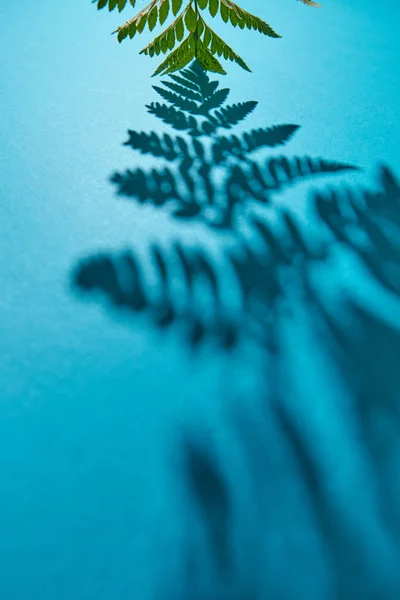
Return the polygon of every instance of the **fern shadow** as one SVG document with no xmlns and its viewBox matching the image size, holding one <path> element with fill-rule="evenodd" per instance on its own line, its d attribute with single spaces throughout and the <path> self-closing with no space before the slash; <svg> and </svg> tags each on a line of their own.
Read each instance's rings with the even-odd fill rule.
<svg viewBox="0 0 400 600">
<path fill-rule="evenodd" d="M 230 491 L 223 473 L 217 463 L 215 456 L 211 453 L 210 449 L 205 447 L 205 443 L 194 439 L 187 438 L 181 441 L 181 448 L 183 463 L 182 479 L 185 485 L 188 501 L 203 523 L 206 537 L 207 554 L 212 557 L 217 573 L 217 577 L 228 578 L 232 575 L 233 565 L 231 534 L 232 522 L 232 511 Z"/>
<path fill-rule="evenodd" d="M 189 68 L 182 70 L 179 75 L 172 74 L 158 86 L 152 86 L 165 102 L 154 102 L 147 106 L 148 112 L 182 135 L 158 134 L 128 130 L 129 138 L 124 144 L 142 155 L 151 155 L 165 165 L 148 170 L 141 167 L 114 173 L 111 179 L 119 195 L 141 204 L 148 203 L 158 207 L 166 206 L 174 217 L 180 219 L 197 219 L 214 228 L 234 229 L 241 212 L 251 203 L 270 204 L 273 195 L 300 180 L 321 175 L 331 175 L 340 171 L 353 170 L 353 166 L 318 158 L 274 156 L 260 161 L 260 152 L 286 145 L 299 129 L 299 125 L 287 124 L 250 130 L 239 134 L 224 133 L 236 127 L 255 110 L 258 102 L 250 101 L 233 104 L 226 104 L 231 91 L 227 88 L 219 89 L 219 81 L 212 81 L 196 61 Z"/>
<path fill-rule="evenodd" d="M 358 425 L 358 435 L 374 469 L 383 523 L 390 538 L 400 531 L 400 518 L 396 515 L 397 495 L 382 467 L 390 449 L 377 430 L 377 414 L 392 436 L 397 434 L 400 426 L 400 379 L 397 358 L 400 354 L 400 328 L 397 321 L 375 309 L 343 290 L 344 314 L 336 314 L 328 307 L 313 276 L 315 267 L 327 265 L 340 247 L 356 258 L 373 283 L 396 304 L 400 294 L 400 185 L 389 167 L 381 167 L 377 189 L 332 187 L 310 193 L 307 200 L 317 228 L 301 221 L 288 208 L 274 206 L 275 195 L 288 185 L 305 178 L 354 170 L 352 166 L 320 159 L 275 157 L 258 162 L 255 153 L 286 144 L 299 128 L 295 125 L 283 125 L 236 135 L 221 135 L 219 131 L 232 129 L 256 108 L 254 102 L 224 107 L 229 92 L 221 89 L 195 64 L 156 89 L 166 103 L 152 103 L 147 109 L 182 135 L 130 132 L 126 145 L 137 152 L 165 161 L 164 167 L 147 171 L 143 167 L 112 175 L 118 194 L 140 203 L 166 208 L 174 219 L 202 221 L 208 227 L 231 231 L 233 244 L 220 243 L 218 256 L 195 244 L 151 244 L 146 262 L 132 249 L 88 256 L 77 263 L 71 275 L 72 288 L 87 297 L 100 294 L 116 311 L 145 316 L 159 331 L 180 328 L 186 344 L 195 350 L 211 339 L 222 349 L 231 351 L 248 339 L 267 354 L 273 372 L 283 353 L 278 325 L 290 314 L 293 285 L 302 292 L 297 296 L 310 311 L 325 352 L 333 359 L 337 372 L 346 387 Z M 206 450 L 187 440 L 182 448 L 185 459 L 183 477 L 195 506 L 204 523 L 215 564 L 229 572 L 231 551 L 229 535 L 231 502 L 224 475 Z M 306 443 L 278 394 L 272 401 L 273 416 L 295 457 L 309 495 L 318 528 L 325 539 L 334 567 L 338 569 L 346 531 L 335 531 L 341 516 L 333 515 L 327 485 L 318 468 L 318 458 Z M 242 424 L 239 433 L 253 456 L 266 457 L 263 446 Z M 274 207 L 274 223 L 250 209 L 261 204 Z M 249 235 L 238 234 L 238 219 L 244 219 Z M 263 466 L 257 457 L 253 469 L 260 472 Z M 338 597 L 345 597 L 341 581 Z M 360 572 L 365 566 L 357 562 Z"/>
<path fill-rule="evenodd" d="M 308 301 L 321 319 L 323 336 L 330 342 L 329 349 L 353 401 L 353 408 L 359 424 L 359 435 L 369 453 L 370 463 L 375 466 L 376 479 L 385 487 L 390 479 L 384 470 L 393 440 L 397 438 L 400 427 L 400 373 L 398 368 L 400 352 L 400 325 L 398 304 L 400 297 L 400 184 L 393 172 L 383 164 L 379 169 L 377 190 L 341 188 L 314 194 L 312 201 L 315 212 L 330 233 L 332 247 L 339 246 L 356 258 L 360 269 L 374 285 L 379 294 L 378 300 L 372 303 L 366 294 L 361 295 L 353 290 L 346 293 L 344 304 L 344 316 L 339 317 L 328 310 L 310 278 L 304 278 Z M 385 489 L 382 512 L 387 512 L 391 496 L 393 508 L 393 491 Z M 396 528 L 400 533 L 400 517 L 396 516 Z M 393 514 L 391 514 L 390 527 L 394 528 Z"/>
<path fill-rule="evenodd" d="M 170 76 L 154 89 L 166 102 L 154 102 L 147 106 L 149 112 L 183 135 L 149 133 L 130 130 L 125 145 L 144 156 L 163 161 L 163 166 L 147 170 L 142 167 L 114 173 L 111 178 L 118 194 L 141 205 L 150 204 L 158 208 L 168 208 L 170 216 L 183 222 L 193 220 L 201 221 L 211 228 L 231 232 L 236 243 L 222 254 L 219 263 L 205 249 L 189 247 L 177 242 L 166 249 L 158 243 L 151 246 L 147 263 L 140 261 L 132 249 L 113 256 L 106 253 L 82 260 L 72 275 L 74 289 L 87 293 L 99 292 L 106 296 L 113 306 L 128 313 L 145 313 L 158 328 L 163 329 L 177 323 L 181 324 L 190 347 L 196 348 L 211 335 L 221 348 L 233 349 L 242 337 L 249 335 L 269 349 L 276 347 L 274 328 L 280 300 L 284 294 L 284 282 L 299 262 L 324 260 L 326 254 L 322 243 L 309 243 L 297 218 L 286 209 L 275 210 L 274 195 L 286 187 L 304 179 L 356 170 L 354 166 L 319 158 L 272 156 L 261 161 L 257 158 L 260 153 L 286 144 L 299 129 L 299 125 L 287 124 L 251 130 L 237 135 L 224 135 L 220 132 L 230 130 L 243 121 L 257 107 L 255 100 L 227 105 L 230 89 L 219 89 L 219 81 L 212 81 L 196 60 L 190 67 Z M 278 217 L 278 228 L 274 227 L 264 218 L 251 210 L 258 205 L 270 206 Z M 250 232 L 246 239 L 238 225 L 240 218 Z M 228 294 L 234 307 L 227 310 Z M 155 286 L 149 272 L 157 282 Z"/>
</svg>

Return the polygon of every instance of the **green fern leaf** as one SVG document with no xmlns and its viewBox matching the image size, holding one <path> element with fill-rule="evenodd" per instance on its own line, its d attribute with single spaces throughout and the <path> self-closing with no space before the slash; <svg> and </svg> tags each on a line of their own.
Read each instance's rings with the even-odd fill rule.
<svg viewBox="0 0 400 600">
<path fill-rule="evenodd" d="M 159 66 L 153 74 L 153 76 L 163 73 L 171 73 L 182 69 L 194 59 L 195 55 L 195 46 L 193 34 L 189 34 L 189 35 Z"/>
<path fill-rule="evenodd" d="M 209 0 L 208 6 L 209 8 L 210 13 L 212 17 L 215 17 L 218 12 L 219 7 L 220 3 L 220 0 Z"/>
<path fill-rule="evenodd" d="M 184 36 L 183 14 L 181 15 L 161 34 L 154 39 L 150 44 L 140 51 L 140 54 L 147 54 L 151 56 L 155 53 L 158 55 L 160 51 L 165 54 L 175 46 L 176 40 L 181 41 Z"/>
<path fill-rule="evenodd" d="M 151 32 L 157 24 L 158 14 L 158 8 L 156 4 L 150 12 L 148 18 L 148 27 Z"/>
<path fill-rule="evenodd" d="M 183 0 L 172 0 L 172 11 L 174 15 L 174 16 L 178 14 L 179 10 L 181 9 L 182 3 Z"/>
<path fill-rule="evenodd" d="M 186 12 L 185 17 L 185 24 L 187 28 L 190 32 L 194 32 L 196 28 L 197 22 L 197 17 L 195 12 L 191 5 Z"/>
<path fill-rule="evenodd" d="M 161 25 L 165 22 L 168 17 L 170 8 L 170 5 L 169 0 L 162 0 L 162 1 L 159 6 L 159 21 Z"/>
<path fill-rule="evenodd" d="M 170 11 L 177 18 L 159 35 L 143 49 L 139 53 L 151 56 L 171 53 L 155 71 L 154 75 L 164 73 L 172 73 L 182 69 L 191 62 L 193 58 L 197 58 L 199 64 L 203 70 L 223 74 L 227 73 L 217 58 L 222 57 L 227 60 L 233 61 L 246 71 L 251 71 L 244 60 L 219 36 L 208 26 L 201 15 L 201 11 L 208 10 L 213 19 L 219 12 L 223 21 L 241 29 L 248 28 L 262 33 L 272 38 L 280 37 L 266 21 L 246 11 L 231 0 L 191 0 L 182 8 L 183 0 L 151 0 L 151 2 L 134 17 L 116 29 L 118 42 L 122 42 L 126 37 L 133 38 L 137 33 L 141 34 L 147 26 L 151 32 L 155 28 L 158 22 L 162 25 L 167 21 Z M 100 10 L 108 6 L 109 12 L 117 9 L 121 12 L 128 5 L 128 0 L 92 0 Z M 320 6 L 313 0 L 301 0 L 307 6 Z M 130 6 L 135 6 L 137 0 L 129 0 Z M 185 41 L 185 27 L 189 34 Z M 181 44 L 176 47 L 177 41 Z"/>
<path fill-rule="evenodd" d="M 227 22 L 233 12 L 239 25 L 245 26 L 249 29 L 254 29 L 270 37 L 277 38 L 282 37 L 274 31 L 267 23 L 258 17 L 249 13 L 230 0 L 220 0 L 221 4 L 221 15 L 224 21 Z"/>
<path fill-rule="evenodd" d="M 224 56 L 224 58 L 235 62 L 245 70 L 251 72 L 250 69 L 242 58 L 234 52 L 232 48 L 227 45 L 210 27 L 206 25 L 204 21 L 202 20 L 204 27 L 204 32 L 203 43 L 206 48 L 211 46 L 213 54 L 217 54 L 219 56 Z"/>
<path fill-rule="evenodd" d="M 226 72 L 222 66 L 212 53 L 208 51 L 202 42 L 198 39 L 196 46 L 196 50 L 195 55 L 201 65 L 205 71 L 209 71 L 221 74 L 226 74 Z"/>
</svg>

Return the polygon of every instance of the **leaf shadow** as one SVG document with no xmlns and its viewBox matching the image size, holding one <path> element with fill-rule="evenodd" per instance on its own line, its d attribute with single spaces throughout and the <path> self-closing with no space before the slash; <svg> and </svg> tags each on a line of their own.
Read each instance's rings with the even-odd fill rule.
<svg viewBox="0 0 400 600">
<path fill-rule="evenodd" d="M 159 208 L 169 206 L 171 216 L 184 222 L 193 220 L 200 221 L 213 230 L 227 232 L 233 236 L 234 244 L 221 254 L 219 263 L 203 247 L 191 248 L 178 241 L 166 248 L 156 243 L 151 246 L 147 264 L 130 249 L 113 256 L 107 253 L 82 259 L 72 274 L 73 288 L 86 294 L 101 293 L 115 307 L 131 313 L 145 313 L 152 323 L 162 330 L 176 323 L 182 325 L 189 347 L 196 348 L 211 335 L 221 348 L 233 349 L 243 334 L 252 336 L 263 345 L 272 348 L 273 314 L 283 293 L 283 281 L 300 259 L 323 260 L 325 256 L 323 244 L 308 244 L 298 219 L 286 209 L 276 211 L 272 195 L 303 179 L 355 170 L 354 166 L 318 158 L 273 156 L 261 162 L 255 156 L 258 152 L 285 145 L 299 129 L 297 125 L 286 124 L 250 130 L 239 135 L 223 136 L 219 131 L 231 129 L 246 118 L 256 108 L 256 101 L 227 104 L 230 89 L 219 89 L 219 81 L 212 81 L 195 60 L 190 67 L 170 76 L 154 89 L 166 102 L 148 104 L 148 111 L 187 136 L 129 131 L 129 138 L 124 144 L 140 154 L 165 162 L 161 167 L 146 169 L 142 166 L 113 174 L 111 178 L 119 194 L 142 205 L 147 203 Z M 253 213 L 252 207 L 257 204 L 271 206 L 279 220 L 277 231 L 263 216 Z M 239 213 L 250 233 L 246 238 L 237 226 Z M 228 296 L 233 298 L 234 309 L 226 310 Z M 263 305 L 269 305 L 269 314 L 264 314 Z M 157 284 L 148 275 L 151 271 Z"/>
<path fill-rule="evenodd" d="M 319 158 L 274 156 L 261 160 L 256 156 L 264 151 L 286 145 L 299 129 L 299 125 L 287 124 L 249 130 L 239 134 L 228 135 L 220 133 L 232 129 L 246 119 L 255 109 L 258 103 L 254 101 L 226 104 L 231 90 L 227 88 L 218 89 L 218 81 L 211 81 L 196 61 L 189 68 L 185 69 L 178 75 L 172 74 L 162 82 L 162 86 L 153 86 L 165 103 L 153 102 L 147 106 L 148 112 L 176 131 L 186 135 L 159 134 L 154 131 L 148 133 L 129 130 L 125 145 L 143 156 L 147 155 L 164 162 L 163 166 L 146 170 L 142 167 L 114 173 L 111 178 L 118 195 L 141 204 L 147 203 L 159 207 L 165 205 L 176 219 L 198 219 L 210 227 L 232 230 L 236 227 L 237 218 L 251 203 L 270 204 L 272 197 L 286 187 L 304 179 L 356 169 L 352 166 Z"/>
<path fill-rule="evenodd" d="M 353 402 L 360 440 L 373 465 L 382 518 L 389 536 L 400 530 L 394 493 L 382 468 L 389 449 L 381 436 L 377 445 L 376 416 L 379 411 L 393 435 L 400 426 L 400 379 L 397 358 L 400 354 L 400 333 L 398 325 L 381 316 L 343 291 L 345 314 L 337 315 L 326 305 L 314 282 L 314 266 L 326 265 L 339 247 L 354 255 L 374 283 L 396 301 L 400 295 L 400 186 L 390 168 L 381 166 L 377 190 L 331 187 L 310 193 L 307 201 L 319 229 L 309 227 L 287 208 L 275 206 L 275 196 L 286 187 L 306 178 L 343 173 L 355 167 L 322 159 L 270 157 L 260 162 L 255 153 L 287 144 L 299 126 L 286 124 L 235 135 L 221 135 L 219 131 L 233 128 L 254 110 L 256 102 L 224 106 L 230 91 L 222 90 L 194 65 L 156 89 L 166 102 L 149 104 L 148 111 L 183 135 L 130 132 L 126 145 L 136 152 L 165 161 L 163 166 L 147 170 L 142 166 L 111 176 L 118 194 L 138 203 L 165 208 L 174 219 L 199 221 L 214 230 L 227 230 L 232 236 L 232 245 L 223 240 L 216 255 L 199 245 L 152 243 L 146 263 L 132 248 L 114 254 L 107 251 L 81 259 L 71 272 L 71 287 L 85 297 L 102 296 L 116 311 L 131 315 L 143 314 L 160 332 L 176 326 L 182 331 L 186 345 L 196 350 L 211 339 L 222 349 L 232 351 L 248 338 L 272 357 L 272 368 L 281 358 L 282 350 L 278 324 L 290 313 L 290 283 L 297 285 L 320 331 L 325 351 L 331 356 Z M 224 473 L 219 470 L 211 455 L 191 441 L 185 441 L 182 451 L 186 461 L 182 476 L 202 517 L 216 565 L 229 565 L 229 493 L 224 485 Z M 337 570 L 342 539 L 335 531 L 326 480 L 319 474 L 316 454 L 310 449 L 278 394 L 273 403 L 274 417 L 291 449 L 312 503 L 318 528 L 332 552 L 333 567 Z M 251 430 L 242 426 L 237 433 L 254 455 L 257 444 Z M 257 204 L 274 208 L 275 222 L 250 210 Z M 239 216 L 244 219 L 249 234 L 244 236 L 237 226 Z M 346 597 L 341 586 L 339 597 Z"/>
<path fill-rule="evenodd" d="M 224 475 L 218 465 L 215 457 L 208 447 L 206 448 L 204 443 L 191 437 L 181 440 L 181 448 L 183 463 L 183 470 L 182 477 L 185 484 L 188 500 L 204 524 L 207 539 L 208 555 L 212 556 L 217 572 L 217 577 L 229 578 L 231 575 L 233 558 L 231 554 L 231 526 L 232 512 L 230 492 Z"/>
</svg>

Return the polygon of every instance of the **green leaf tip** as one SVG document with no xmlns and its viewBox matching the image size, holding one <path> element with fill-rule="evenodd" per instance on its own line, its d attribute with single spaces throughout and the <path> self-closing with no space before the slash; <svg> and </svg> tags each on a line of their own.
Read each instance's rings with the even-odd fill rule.
<svg viewBox="0 0 400 600">
<path fill-rule="evenodd" d="M 207 24 L 203 16 L 206 10 L 212 18 L 219 16 L 226 23 L 236 28 L 254 30 L 268 37 L 277 39 L 282 37 L 265 21 L 246 11 L 231 0 L 190 0 L 183 6 L 183 0 L 151 0 L 149 4 L 143 8 L 133 17 L 115 31 L 119 44 L 128 37 L 132 39 L 136 34 L 141 34 L 146 28 L 151 31 L 167 22 L 168 18 L 172 15 L 174 20 L 139 53 L 151 56 L 163 54 L 167 55 L 152 75 L 171 73 L 181 70 L 195 58 L 204 70 L 221 74 L 227 74 L 220 61 L 220 58 L 234 62 L 246 71 L 252 72 L 244 60 Z M 137 0 L 91 0 L 100 9 L 108 8 L 110 12 L 116 9 L 121 12 L 129 5 L 134 8 Z M 299 0 L 304 4 L 311 7 L 320 7 L 321 5 L 313 0 Z"/>
</svg>

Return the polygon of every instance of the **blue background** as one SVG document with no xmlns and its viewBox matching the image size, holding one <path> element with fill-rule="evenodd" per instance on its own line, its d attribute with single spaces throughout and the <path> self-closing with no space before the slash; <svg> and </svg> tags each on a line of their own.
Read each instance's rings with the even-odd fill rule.
<svg viewBox="0 0 400 600">
<path fill-rule="evenodd" d="M 183 229 L 151 206 L 139 209 L 116 197 L 107 179 L 113 171 L 129 167 L 133 158 L 122 145 L 128 129 L 163 132 L 163 125 L 146 112 L 145 104 L 157 100 L 150 77 L 156 63 L 137 53 L 149 38 L 119 44 L 108 33 L 124 20 L 124 15 L 97 11 L 89 1 L 52 2 L 1 2 L 0 177 L 0 596 L 5 600 L 39 599 L 146 599 L 181 597 L 186 539 L 201 539 L 197 523 L 179 487 L 177 440 L 184 429 L 199 427 L 213 440 L 229 463 L 248 515 L 240 538 L 244 578 L 258 580 L 264 558 L 271 569 L 267 586 L 272 598 L 329 598 L 330 574 L 297 496 L 289 517 L 270 516 L 270 538 L 246 557 L 246 551 L 257 536 L 257 523 L 240 454 L 226 425 L 226 408 L 235 396 L 247 399 L 257 396 L 257 364 L 247 364 L 240 352 L 229 359 L 210 349 L 193 358 L 176 334 L 160 335 L 144 322 L 134 322 L 95 303 L 84 304 L 71 293 L 68 274 L 78 259 L 92 252 L 133 246 L 144 251 L 151 240 L 167 241 L 176 238 L 214 245 L 206 229 L 193 224 Z M 251 75 L 230 64 L 224 82 L 235 101 L 259 100 L 258 109 L 246 120 L 246 128 L 283 123 L 299 123 L 302 128 L 290 145 L 291 154 L 322 156 L 362 166 L 363 172 L 346 179 L 373 184 L 378 161 L 397 169 L 400 164 L 399 112 L 400 107 L 398 23 L 400 11 L 397 1 L 331 0 L 319 11 L 290 0 L 263 2 L 252 0 L 245 8 L 265 18 L 284 38 L 278 41 L 221 26 L 219 30 L 252 67 Z M 359 527 L 371 544 L 372 562 L 387 582 L 394 576 L 398 560 L 377 529 L 366 524 L 370 513 L 368 494 L 360 500 L 359 488 L 369 482 L 346 440 L 346 418 L 336 417 L 321 406 L 314 416 L 316 432 L 340 450 L 335 455 L 333 484 L 348 491 L 345 504 L 359 512 Z M 305 395 L 310 399 L 321 384 L 312 365 Z M 280 517 L 295 537 L 291 544 L 282 541 Z M 329 385 L 323 395 L 327 403 L 343 394 Z M 302 186 L 285 194 L 285 201 L 295 202 Z M 339 275 L 352 282 L 350 266 Z M 307 368 L 307 360 L 297 357 L 298 369 Z M 358 476 L 357 493 L 348 486 Z M 306 340 L 297 345 L 306 350 Z"/>
</svg>

